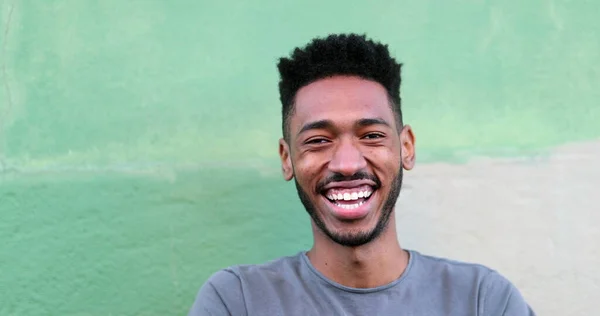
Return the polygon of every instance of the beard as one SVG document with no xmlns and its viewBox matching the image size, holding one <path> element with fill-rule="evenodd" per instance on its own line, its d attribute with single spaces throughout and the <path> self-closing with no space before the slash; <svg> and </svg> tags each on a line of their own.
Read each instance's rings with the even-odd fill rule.
<svg viewBox="0 0 600 316">
<path fill-rule="evenodd" d="M 390 190 L 387 196 L 383 197 L 385 201 L 382 207 L 377 223 L 373 228 L 369 230 L 345 232 L 336 232 L 329 229 L 320 216 L 314 203 L 312 203 L 309 196 L 294 177 L 296 187 L 299 197 L 307 212 L 317 227 L 327 236 L 333 241 L 343 246 L 350 247 L 357 247 L 368 243 L 379 237 L 383 231 L 387 228 L 390 217 L 393 211 L 401 189 L 403 176 L 403 170 L 401 166 L 400 169 L 392 181 Z M 374 175 L 370 175 L 363 173 L 358 173 L 350 177 L 345 177 L 341 175 L 334 175 L 334 181 L 355 180 L 365 179 L 376 180 L 375 183 L 382 183 Z M 322 183 L 318 186 L 323 186 L 327 183 Z M 381 188 L 379 184 L 377 190 Z M 319 189 L 315 191 L 321 192 Z"/>
</svg>

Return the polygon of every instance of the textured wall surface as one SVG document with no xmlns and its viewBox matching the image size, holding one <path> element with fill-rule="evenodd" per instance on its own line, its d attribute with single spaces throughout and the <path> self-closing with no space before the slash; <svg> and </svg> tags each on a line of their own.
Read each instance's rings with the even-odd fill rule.
<svg viewBox="0 0 600 316">
<path fill-rule="evenodd" d="M 485 264 L 508 277 L 520 290 L 539 315 L 596 315 L 599 307 L 600 289 L 600 201 L 596 192 L 600 186 L 600 169 L 597 164 L 600 157 L 600 141 L 561 146 L 548 156 L 511 159 L 476 159 L 466 164 L 452 165 L 441 163 L 421 165 L 405 175 L 406 181 L 397 206 L 397 220 L 401 244 L 429 254 Z"/>
<path fill-rule="evenodd" d="M 258 263 L 311 246 L 309 221 L 292 185 L 280 179 L 276 142 L 280 134 L 280 107 L 277 91 L 276 60 L 315 36 L 344 31 L 359 32 L 388 43 L 391 51 L 403 64 L 403 109 L 406 122 L 413 126 L 417 139 L 418 167 L 407 174 L 398 209 L 399 238 L 404 246 L 430 254 L 487 264 L 513 279 L 540 315 L 594 315 L 600 307 L 600 222 L 597 189 L 600 184 L 600 68 L 600 4 L 594 1 L 382 1 L 373 3 L 261 1 L 261 6 L 245 1 L 41 1 L 3 0 L 0 4 L 0 315 L 181 315 L 187 312 L 200 285 L 213 271 L 234 263 Z"/>
</svg>

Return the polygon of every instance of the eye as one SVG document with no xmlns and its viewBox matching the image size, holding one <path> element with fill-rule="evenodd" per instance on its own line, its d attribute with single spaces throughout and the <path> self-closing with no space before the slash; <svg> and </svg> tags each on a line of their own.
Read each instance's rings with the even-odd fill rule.
<svg viewBox="0 0 600 316">
<path fill-rule="evenodd" d="M 319 144 L 323 144 L 328 142 L 328 140 L 324 138 L 314 138 L 306 141 L 305 144 L 312 144 L 314 145 Z"/>
<path fill-rule="evenodd" d="M 379 133 L 369 133 L 362 137 L 365 139 L 378 139 L 386 137 L 383 134 Z"/>
</svg>

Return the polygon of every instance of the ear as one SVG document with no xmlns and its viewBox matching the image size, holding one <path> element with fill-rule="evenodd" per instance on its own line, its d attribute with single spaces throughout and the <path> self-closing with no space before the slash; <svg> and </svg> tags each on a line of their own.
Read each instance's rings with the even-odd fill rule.
<svg viewBox="0 0 600 316">
<path fill-rule="evenodd" d="M 279 153 L 281 161 L 282 166 L 282 170 L 284 178 L 286 181 L 290 181 L 293 177 L 293 168 L 291 160 L 291 153 L 289 147 L 289 146 L 283 138 L 282 137 L 279 141 Z"/>
<path fill-rule="evenodd" d="M 410 125 L 405 125 L 402 129 L 400 134 L 402 162 L 403 168 L 406 170 L 410 170 L 414 167 L 416 158 L 415 147 L 415 138 L 414 134 Z"/>
</svg>

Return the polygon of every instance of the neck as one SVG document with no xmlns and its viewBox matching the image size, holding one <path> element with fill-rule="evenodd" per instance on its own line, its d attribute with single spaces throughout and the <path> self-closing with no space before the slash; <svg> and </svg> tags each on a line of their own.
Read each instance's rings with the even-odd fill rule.
<svg viewBox="0 0 600 316">
<path fill-rule="evenodd" d="M 313 229 L 315 238 L 313 247 L 308 251 L 307 255 L 314 267 L 326 277 L 335 282 L 348 287 L 359 288 L 371 288 L 386 285 L 399 278 L 408 266 L 409 253 L 402 249 L 399 243 L 396 231 L 395 214 L 391 214 L 387 227 L 378 238 L 364 245 L 356 247 L 348 247 L 340 245 L 334 242 L 313 225 Z"/>
</svg>

